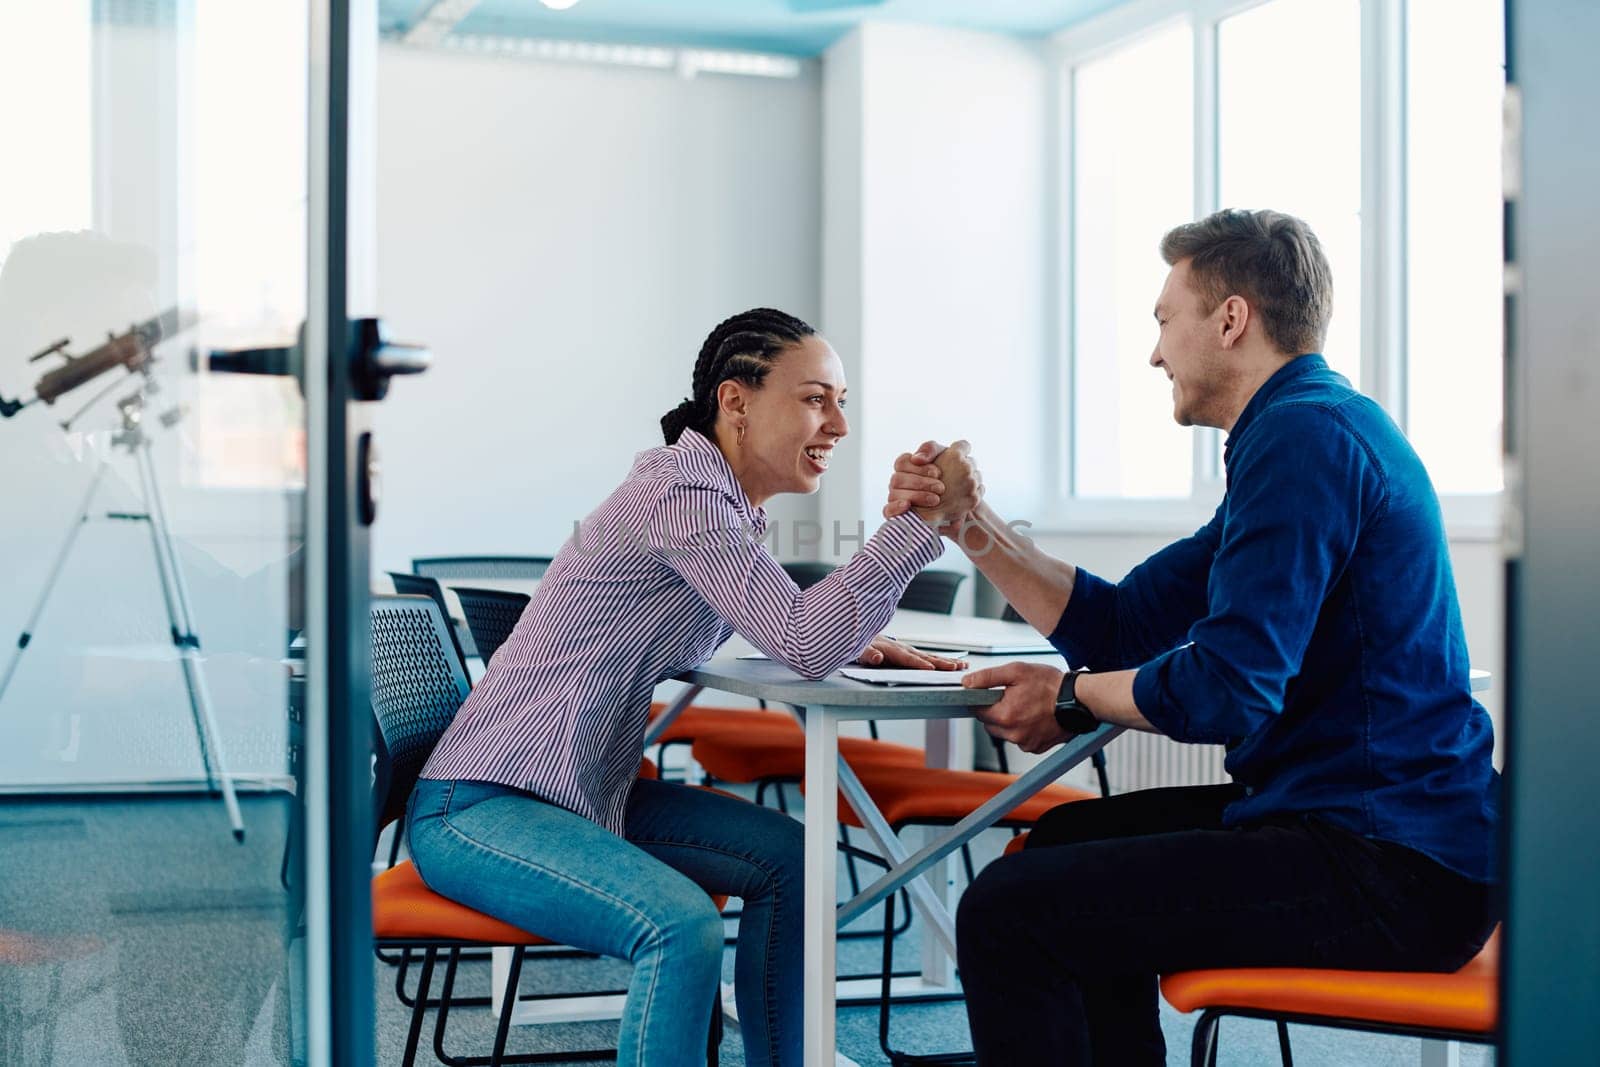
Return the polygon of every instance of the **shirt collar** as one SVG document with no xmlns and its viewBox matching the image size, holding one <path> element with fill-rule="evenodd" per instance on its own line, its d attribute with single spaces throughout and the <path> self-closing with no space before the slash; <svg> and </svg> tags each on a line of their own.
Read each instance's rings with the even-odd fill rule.
<svg viewBox="0 0 1600 1067">
<path fill-rule="evenodd" d="M 1293 358 L 1275 372 L 1259 387 L 1237 419 L 1224 445 L 1224 463 L 1234 443 L 1277 393 L 1291 383 L 1316 372 L 1327 370 L 1327 363 L 1320 353 L 1310 353 Z"/>
<path fill-rule="evenodd" d="M 768 521 L 764 507 L 753 506 L 722 452 L 715 443 L 696 430 L 686 428 L 681 433 L 676 447 L 689 455 L 696 466 L 708 474 L 735 500 L 742 515 L 758 537 L 765 533 Z"/>
</svg>

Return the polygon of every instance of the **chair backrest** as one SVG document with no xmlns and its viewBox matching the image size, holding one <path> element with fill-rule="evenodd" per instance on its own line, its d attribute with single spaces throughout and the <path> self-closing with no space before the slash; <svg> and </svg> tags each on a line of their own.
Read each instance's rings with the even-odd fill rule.
<svg viewBox="0 0 1600 1067">
<path fill-rule="evenodd" d="M 403 572 L 386 571 L 393 583 L 396 595 L 426 596 L 434 600 L 448 619 L 448 606 L 444 598 L 442 585 L 436 578 L 420 576 Z"/>
<path fill-rule="evenodd" d="M 781 564 L 783 568 L 802 590 L 808 588 L 820 581 L 835 569 L 834 564 L 811 561 L 794 561 Z"/>
<path fill-rule="evenodd" d="M 451 643 L 450 626 L 438 604 L 426 597 L 411 595 L 373 595 L 370 607 L 372 639 L 371 659 L 372 707 L 379 735 L 373 791 L 378 830 L 403 815 L 405 804 L 425 762 L 471 690 L 467 675 Z"/>
<path fill-rule="evenodd" d="M 898 605 L 902 609 L 948 614 L 952 613 L 957 590 L 967 575 L 959 572 L 940 570 L 928 570 L 920 573 L 911 580 Z"/>
<path fill-rule="evenodd" d="M 442 556 L 413 558 L 413 574 L 440 579 L 506 578 L 511 579 L 534 579 L 543 577 L 554 557 L 541 556 Z"/>
<path fill-rule="evenodd" d="M 451 618 L 449 605 L 445 599 L 442 585 L 438 579 L 391 571 L 387 573 L 393 582 L 396 594 L 415 596 L 427 596 L 437 604 L 443 617 L 449 622 Z M 460 658 L 465 669 L 466 651 L 457 635 L 454 624 L 448 625 L 450 636 L 450 646 Z"/>
<path fill-rule="evenodd" d="M 960 572 L 933 570 L 921 572 L 912 579 L 898 604 L 900 608 L 945 614 L 952 612 L 957 591 L 965 576 Z M 791 561 L 781 565 L 802 590 L 819 582 L 835 569 L 835 564 L 811 561 Z"/>
<path fill-rule="evenodd" d="M 460 603 L 479 656 L 485 664 L 510 635 L 531 598 L 527 594 L 498 590 L 458 587 L 452 587 Z"/>
</svg>

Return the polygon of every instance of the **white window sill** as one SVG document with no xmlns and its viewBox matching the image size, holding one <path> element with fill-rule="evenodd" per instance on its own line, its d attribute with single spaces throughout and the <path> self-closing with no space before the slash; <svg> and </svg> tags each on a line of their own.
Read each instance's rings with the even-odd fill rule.
<svg viewBox="0 0 1600 1067">
<path fill-rule="evenodd" d="M 1158 536 L 1176 538 L 1190 535 L 1213 517 L 1218 501 L 1182 500 L 1063 500 L 1022 531 L 1029 536 Z M 1449 495 L 1441 498 L 1447 541 L 1468 543 L 1492 543 L 1502 540 L 1501 494 Z"/>
</svg>

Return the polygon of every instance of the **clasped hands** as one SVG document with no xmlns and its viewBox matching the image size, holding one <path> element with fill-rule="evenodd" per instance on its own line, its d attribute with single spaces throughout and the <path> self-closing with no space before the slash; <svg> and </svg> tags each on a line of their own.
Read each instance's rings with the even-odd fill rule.
<svg viewBox="0 0 1600 1067">
<path fill-rule="evenodd" d="M 942 533 L 955 539 L 983 498 L 982 476 L 971 457 L 969 443 L 961 439 L 947 448 L 934 441 L 926 441 L 913 452 L 901 454 L 896 461 L 883 514 L 886 519 L 913 510 Z M 1015 662 L 968 673 L 961 683 L 968 688 L 1005 687 L 1005 694 L 997 704 L 973 709 L 991 736 L 1014 743 L 1025 752 L 1042 753 L 1069 738 L 1056 721 L 1053 710 L 1064 672 L 1040 663 Z"/>
<path fill-rule="evenodd" d="M 970 456 L 970 445 L 964 440 L 947 447 L 928 440 L 913 453 L 905 453 L 898 457 L 883 515 L 888 519 L 912 510 L 941 532 L 951 535 L 982 498 L 983 488 L 981 475 Z M 856 662 L 869 666 L 911 669 L 959 670 L 967 668 L 968 662 L 923 652 L 890 638 L 879 636 L 865 649 Z"/>
</svg>

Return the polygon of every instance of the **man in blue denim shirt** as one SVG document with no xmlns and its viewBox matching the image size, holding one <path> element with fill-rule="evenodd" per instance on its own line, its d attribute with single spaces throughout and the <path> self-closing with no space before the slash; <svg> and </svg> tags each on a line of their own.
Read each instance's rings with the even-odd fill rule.
<svg viewBox="0 0 1600 1067">
<path fill-rule="evenodd" d="M 1290 965 L 1449 971 L 1470 959 L 1491 931 L 1498 791 L 1488 714 L 1470 697 L 1468 657 L 1437 497 L 1419 458 L 1386 412 L 1329 368 L 1319 352 L 1332 308 L 1331 274 L 1316 237 L 1301 221 L 1275 212 L 1226 211 L 1169 232 L 1161 247 L 1171 271 L 1155 308 L 1160 337 L 1149 362 L 1171 378 L 1176 421 L 1227 430 L 1225 499 L 1201 530 L 1155 554 L 1115 585 L 1043 553 L 982 504 L 958 540 L 988 578 L 1074 665 L 1094 672 L 1068 675 L 1042 664 L 1015 663 L 967 676 L 966 685 L 1007 687 L 1003 700 L 979 714 L 992 734 L 1037 753 L 1102 720 L 1188 742 L 1226 744 L 1230 785 L 1148 790 L 1060 807 L 1041 820 L 1024 851 L 990 865 L 963 896 L 958 917 L 959 960 L 980 1063 L 1165 1064 L 1156 1000 L 1158 973 L 1201 967 Z M 936 444 L 898 463 L 895 499 L 917 505 L 938 497 Z"/>
</svg>

